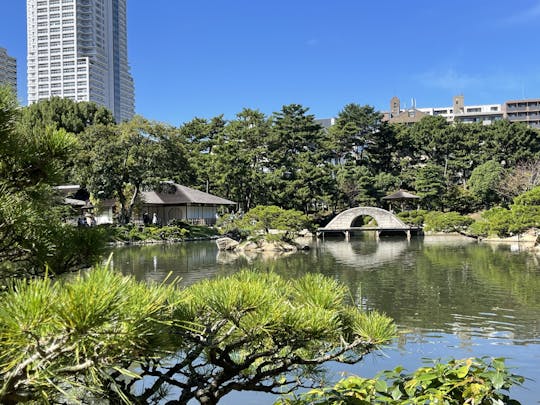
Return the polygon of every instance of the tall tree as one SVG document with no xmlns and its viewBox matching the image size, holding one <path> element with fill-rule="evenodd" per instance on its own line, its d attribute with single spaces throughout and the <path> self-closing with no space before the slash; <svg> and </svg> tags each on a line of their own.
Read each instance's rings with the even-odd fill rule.
<svg viewBox="0 0 540 405">
<path fill-rule="evenodd" d="M 217 137 L 214 147 L 214 157 L 213 162 L 214 176 L 218 194 L 237 202 L 243 210 L 247 211 L 259 203 L 265 203 L 267 197 L 265 188 L 263 183 L 265 174 L 264 170 L 268 160 L 267 148 L 268 134 L 270 130 L 270 123 L 263 113 L 255 110 L 245 109 L 237 114 L 236 119 L 229 122 L 221 135 Z"/>
<path fill-rule="evenodd" d="M 30 129 L 20 124 L 21 112 L 14 95 L 9 89 L 0 87 L 0 278 L 42 275 L 45 271 L 47 264 L 62 262 L 66 259 L 62 269 L 56 267 L 50 271 L 68 270 L 93 256 L 95 246 L 88 245 L 81 237 L 81 231 L 63 222 L 65 211 L 60 198 L 53 187 L 63 177 L 65 168 L 64 162 L 74 153 L 77 141 L 75 137 L 64 130 L 40 126 Z M 72 247 L 71 252 L 61 251 L 67 244 L 64 240 L 67 234 L 74 239 L 79 238 L 80 244 Z M 68 261 L 66 254 L 78 259 Z M 81 253 L 85 250 L 89 255 Z"/>
<path fill-rule="evenodd" d="M 62 129 L 74 134 L 78 134 L 84 131 L 86 127 L 97 124 L 101 124 L 106 125 L 114 123 L 114 118 L 111 112 L 104 107 L 91 102 L 76 102 L 67 98 L 53 97 L 50 99 L 42 100 L 23 109 L 22 124 L 30 128 L 37 127 L 53 126 L 58 129 Z"/>
<path fill-rule="evenodd" d="M 418 195 L 422 197 L 421 203 L 428 209 L 442 209 L 443 207 L 444 195 L 446 191 L 446 182 L 444 176 L 444 168 L 440 166 L 432 164 L 427 164 L 426 166 L 422 167 L 418 170 L 415 185 L 416 190 Z"/>
<path fill-rule="evenodd" d="M 272 130 L 269 137 L 268 168 L 266 183 L 270 191 L 271 203 L 286 208 L 295 209 L 306 212 L 312 207 L 317 204 L 320 197 L 326 195 L 331 191 L 326 189 L 331 183 L 328 178 L 332 173 L 325 169 L 330 157 L 323 146 L 324 134 L 321 126 L 315 122 L 314 116 L 307 113 L 308 109 L 296 104 L 283 106 L 281 111 L 274 113 L 272 120 Z M 305 186 L 309 183 L 309 187 Z"/>
<path fill-rule="evenodd" d="M 96 199 L 111 198 L 116 198 L 120 207 L 118 218 L 120 223 L 128 223 L 131 218 L 135 204 L 143 187 L 156 187 L 161 180 L 179 179 L 182 173 L 188 173 L 187 169 L 188 163 L 182 144 L 177 141 L 174 128 L 135 117 L 132 121 L 116 125 L 97 125 L 89 127 L 81 136 L 82 148 L 78 158 L 78 174 L 81 181 Z"/>
<path fill-rule="evenodd" d="M 369 105 L 362 106 L 352 103 L 346 105 L 338 114 L 335 125 L 330 128 L 329 133 L 333 150 L 337 161 L 342 163 L 346 160 L 361 160 L 364 156 L 365 151 L 369 144 L 374 144 L 381 126 L 382 115 Z"/>
<path fill-rule="evenodd" d="M 487 160 L 493 160 L 497 161 L 507 168 L 513 167 L 519 162 L 531 160 L 540 158 L 540 131 L 528 127 L 522 123 L 515 123 L 505 120 L 499 120 L 490 125 L 485 127 L 483 134 L 483 148 L 488 157 Z"/>
<path fill-rule="evenodd" d="M 488 208 L 501 200 L 497 192 L 497 188 L 501 181 L 504 170 L 501 164 L 496 161 L 492 160 L 476 167 L 473 171 L 467 183 L 467 187 L 473 197 L 475 197 L 483 208 Z"/>
<path fill-rule="evenodd" d="M 190 149 L 190 164 L 195 173 L 194 184 L 196 188 L 202 189 L 207 192 L 212 192 L 215 187 L 215 179 L 214 161 L 215 157 L 213 149 L 216 143 L 218 138 L 222 136 L 226 123 L 225 119 L 221 115 L 208 120 L 201 118 L 195 118 L 191 121 L 183 125 L 180 130 L 183 136 L 188 142 Z"/>
</svg>

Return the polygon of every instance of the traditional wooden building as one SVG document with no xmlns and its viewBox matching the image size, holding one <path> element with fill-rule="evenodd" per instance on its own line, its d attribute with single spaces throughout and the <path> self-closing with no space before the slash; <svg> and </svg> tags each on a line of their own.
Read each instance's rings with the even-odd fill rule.
<svg viewBox="0 0 540 405">
<path fill-rule="evenodd" d="M 167 224 L 176 219 L 190 223 L 199 224 L 214 225 L 220 208 L 234 208 L 236 203 L 226 199 L 204 192 L 171 182 L 164 182 L 158 190 L 148 191 L 141 192 L 142 207 L 141 218 L 145 211 L 151 219 L 155 213 L 160 224 Z"/>
<path fill-rule="evenodd" d="M 163 182 L 158 189 L 141 192 L 141 204 L 133 215 L 131 220 L 143 223 L 143 215 L 146 214 L 150 221 L 155 217 L 160 225 L 166 225 L 175 220 L 179 220 L 189 223 L 211 225 L 215 224 L 219 210 L 235 209 L 235 202 L 204 192 L 171 182 Z M 84 211 L 85 209 L 93 215 L 97 224 L 113 223 L 115 216 L 115 201 L 111 199 L 102 200 L 95 207 L 90 204 L 88 193 L 77 186 L 60 186 L 56 188 L 66 196 L 65 203 Z"/>
</svg>

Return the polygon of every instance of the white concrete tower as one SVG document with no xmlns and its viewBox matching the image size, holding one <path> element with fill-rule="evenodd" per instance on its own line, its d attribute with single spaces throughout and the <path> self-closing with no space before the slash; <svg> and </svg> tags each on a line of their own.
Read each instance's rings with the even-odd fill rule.
<svg viewBox="0 0 540 405">
<path fill-rule="evenodd" d="M 128 120 L 134 115 L 134 88 L 127 57 L 127 41 L 126 0 L 27 0 L 28 70 L 28 100 L 29 104 L 56 96 L 67 98 L 77 101 L 91 101 L 109 108 L 118 122 Z"/>
</svg>

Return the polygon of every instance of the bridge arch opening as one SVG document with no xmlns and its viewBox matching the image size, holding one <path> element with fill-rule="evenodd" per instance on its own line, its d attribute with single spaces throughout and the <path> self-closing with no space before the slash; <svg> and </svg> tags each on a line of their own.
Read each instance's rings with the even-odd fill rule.
<svg viewBox="0 0 540 405">
<path fill-rule="evenodd" d="M 354 218 L 351 223 L 350 227 L 354 228 L 371 227 L 376 227 L 379 225 L 374 217 L 369 215 L 361 214 Z"/>
</svg>

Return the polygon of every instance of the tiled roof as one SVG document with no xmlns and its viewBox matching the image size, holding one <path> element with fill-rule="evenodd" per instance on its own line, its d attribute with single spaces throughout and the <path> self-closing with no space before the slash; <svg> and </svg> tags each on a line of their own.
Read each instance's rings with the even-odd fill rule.
<svg viewBox="0 0 540 405">
<path fill-rule="evenodd" d="M 383 197 L 382 199 L 388 200 L 393 199 L 420 199 L 420 197 L 407 192 L 403 190 L 400 190 L 390 195 Z"/>
<path fill-rule="evenodd" d="M 236 203 L 232 201 L 207 193 L 181 185 L 170 182 L 165 182 L 166 187 L 160 191 L 143 191 L 141 194 L 142 200 L 147 204 L 164 205 L 187 204 L 220 205 L 235 205 Z"/>
</svg>

